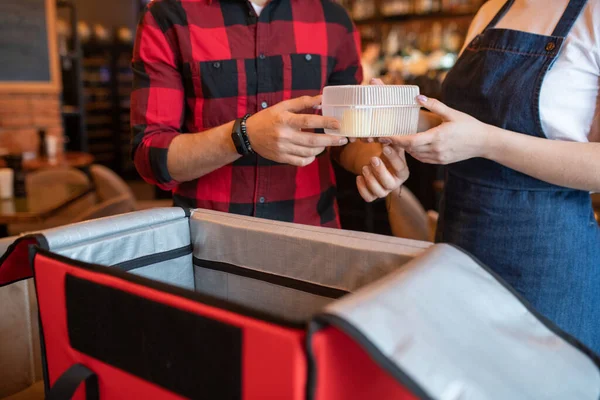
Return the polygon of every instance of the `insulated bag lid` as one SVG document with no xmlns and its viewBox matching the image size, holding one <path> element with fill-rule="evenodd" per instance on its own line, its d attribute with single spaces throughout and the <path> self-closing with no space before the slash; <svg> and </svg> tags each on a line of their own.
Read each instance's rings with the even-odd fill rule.
<svg viewBox="0 0 600 400">
<path fill-rule="evenodd" d="M 332 325 L 349 335 L 385 369 L 400 381 L 406 382 L 406 376 L 419 388 L 419 392 L 436 399 L 598 399 L 600 395 L 600 374 L 598 358 L 589 350 L 534 311 L 532 307 L 492 272 L 469 255 L 450 245 L 438 244 L 394 273 L 328 306 L 324 314 L 317 317 L 315 321 L 318 326 Z"/>
</svg>

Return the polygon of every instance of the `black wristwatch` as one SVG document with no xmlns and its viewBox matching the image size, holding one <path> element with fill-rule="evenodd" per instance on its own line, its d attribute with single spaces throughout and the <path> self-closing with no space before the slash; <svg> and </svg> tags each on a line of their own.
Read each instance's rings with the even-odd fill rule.
<svg viewBox="0 0 600 400">
<path fill-rule="evenodd" d="M 245 116 L 236 120 L 233 127 L 231 136 L 234 144 L 238 153 L 241 155 L 255 154 L 252 148 L 248 138 L 246 124 L 247 119 L 252 115 L 246 114 Z"/>
</svg>

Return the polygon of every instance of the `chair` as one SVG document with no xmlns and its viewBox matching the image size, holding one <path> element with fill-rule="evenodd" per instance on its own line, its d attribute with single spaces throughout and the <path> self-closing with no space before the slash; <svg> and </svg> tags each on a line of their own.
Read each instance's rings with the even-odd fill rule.
<svg viewBox="0 0 600 400">
<path fill-rule="evenodd" d="M 436 211 L 426 211 L 418 200 L 408 188 L 403 187 L 400 196 L 389 195 L 386 199 L 386 203 L 388 211 L 388 216 L 391 229 L 394 236 L 404 238 L 416 240 L 433 242 L 435 237 L 438 215 Z"/>
<path fill-rule="evenodd" d="M 61 181 L 73 184 L 89 184 L 90 181 L 87 175 L 79 170 L 72 168 L 55 168 L 51 169 L 38 170 L 27 174 L 27 184 L 32 185 L 42 185 L 50 181 L 61 180 Z"/>
<path fill-rule="evenodd" d="M 136 210 L 135 202 L 127 195 L 123 195 L 104 201 L 88 210 L 87 210 L 76 217 L 70 222 L 75 223 L 95 219 L 131 212 Z"/>
<path fill-rule="evenodd" d="M 46 229 L 63 225 L 69 223 L 73 217 L 82 213 L 95 205 L 97 200 L 95 193 L 90 193 L 76 201 L 61 209 L 49 218 L 38 223 L 28 223 L 12 224 L 8 226 L 9 235 L 17 235 L 21 233 L 26 232 Z M 57 168 L 31 172 L 26 177 L 26 187 L 31 188 L 40 187 L 49 183 L 59 181 L 75 185 L 91 185 L 90 180 L 86 174 L 74 168 Z M 35 197 L 38 206 L 43 206 L 45 199 Z"/>
<path fill-rule="evenodd" d="M 39 381 L 34 384 L 28 388 L 23 391 L 5 398 L 4 400 L 44 400 L 45 396 L 44 387 L 44 381 Z"/>
<path fill-rule="evenodd" d="M 159 207 L 168 207 L 172 206 L 172 200 L 137 201 L 133 192 L 126 182 L 112 170 L 102 165 L 95 164 L 90 167 L 90 172 L 95 185 L 97 194 L 100 201 L 103 202 L 116 197 L 123 196 L 129 196 L 132 200 L 137 210 Z"/>
</svg>

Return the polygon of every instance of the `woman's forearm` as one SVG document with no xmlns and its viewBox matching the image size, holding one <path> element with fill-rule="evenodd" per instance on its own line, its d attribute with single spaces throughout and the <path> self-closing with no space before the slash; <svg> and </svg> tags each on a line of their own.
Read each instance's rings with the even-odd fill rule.
<svg viewBox="0 0 600 400">
<path fill-rule="evenodd" d="M 580 143 L 543 139 L 502 129 L 485 123 L 467 114 L 451 108 L 436 99 L 429 99 L 424 96 L 417 96 L 417 102 L 441 118 L 443 123 L 427 131 L 413 135 L 392 137 L 388 139 L 396 146 L 404 149 L 419 161 L 432 164 L 450 164 L 478 157 L 486 158 L 535 178 L 560 186 L 587 191 L 600 192 L 600 143 Z M 422 112 L 422 122 L 429 121 L 429 116 Z"/>
<path fill-rule="evenodd" d="M 490 159 L 510 168 L 544 181 L 560 186 L 587 191 L 600 192 L 600 143 L 582 143 L 543 139 L 513 132 L 487 125 L 488 129 L 486 133 L 484 157 Z"/>
</svg>

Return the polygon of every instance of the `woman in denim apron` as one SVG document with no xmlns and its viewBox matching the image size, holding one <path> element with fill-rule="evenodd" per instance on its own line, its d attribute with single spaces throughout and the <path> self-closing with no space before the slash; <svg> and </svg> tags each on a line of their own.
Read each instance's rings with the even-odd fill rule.
<svg viewBox="0 0 600 400">
<path fill-rule="evenodd" d="M 600 191 L 600 175 L 589 170 L 600 171 L 600 148 L 598 143 L 578 143 L 547 140 L 540 121 L 539 98 L 543 80 L 559 54 L 566 38 L 585 5 L 587 0 L 571 0 L 551 36 L 547 36 L 508 29 L 493 29 L 515 1 L 509 0 L 482 33 L 470 42 L 445 80 L 443 88 L 443 102 L 419 96 L 419 103 L 442 118 L 444 123 L 425 132 L 406 137 L 393 137 L 390 142 L 404 149 L 423 162 L 449 164 L 440 216 L 437 241 L 454 244 L 470 252 L 495 271 L 533 304 L 537 310 L 596 352 L 600 354 L 600 230 L 593 216 L 590 191 Z M 391 139 L 380 139 L 383 144 Z"/>
</svg>

